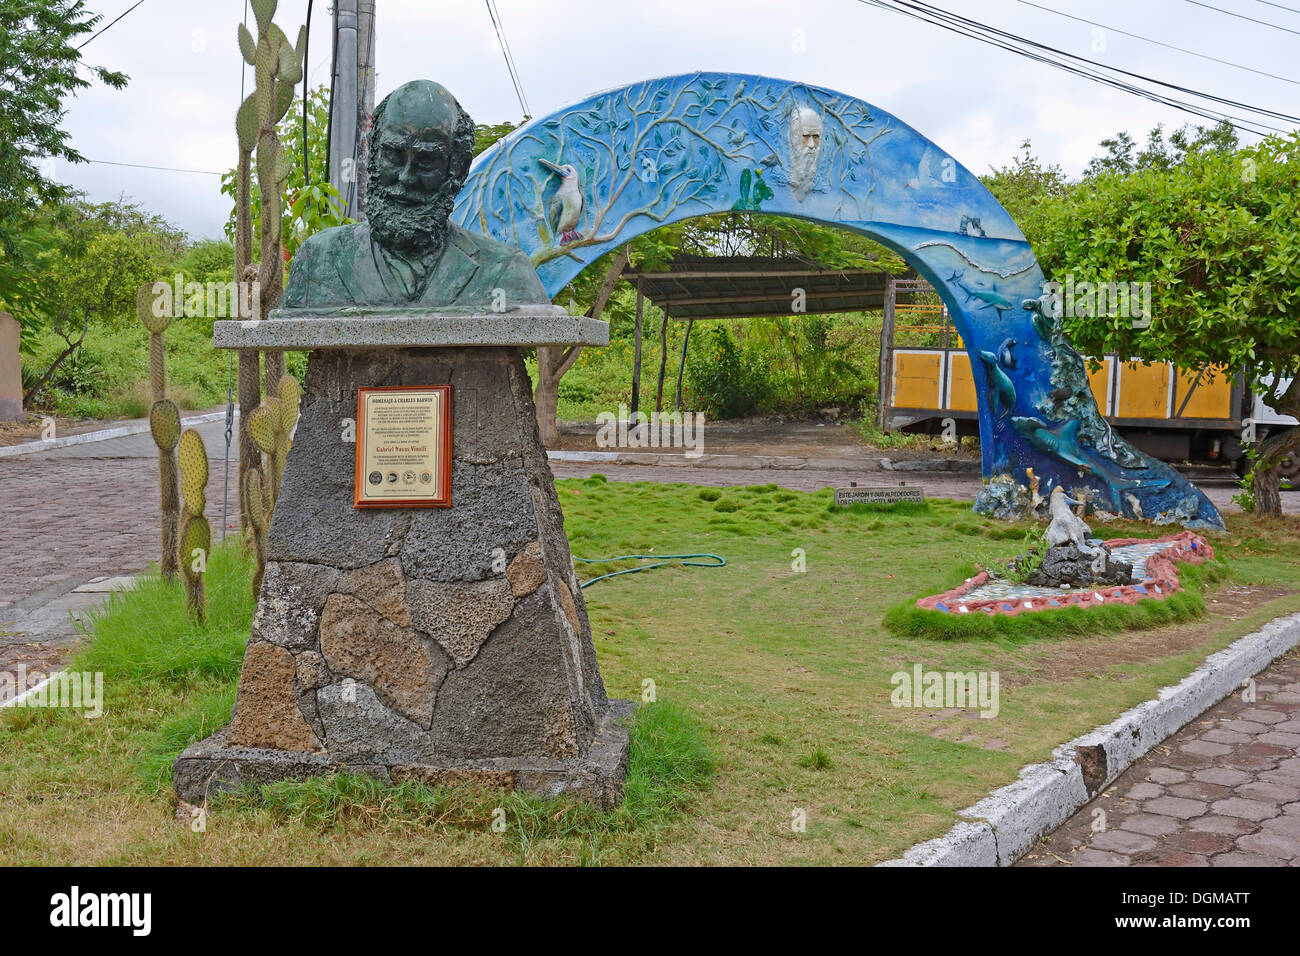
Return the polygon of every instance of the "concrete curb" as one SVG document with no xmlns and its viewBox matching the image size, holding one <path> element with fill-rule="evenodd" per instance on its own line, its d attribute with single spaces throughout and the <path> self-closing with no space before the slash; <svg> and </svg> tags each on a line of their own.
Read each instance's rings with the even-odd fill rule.
<svg viewBox="0 0 1300 956">
<path fill-rule="evenodd" d="M 1042 836 L 1055 830 L 1147 752 L 1240 687 L 1245 680 L 1300 643 L 1300 617 L 1299 613 L 1276 619 L 1208 657 L 1202 665 L 1176 685 L 1162 688 L 1156 697 L 1122 714 L 1118 719 L 1056 748 L 1051 761 L 1022 768 L 1018 780 L 959 813 L 969 821 L 958 823 L 944 836 L 912 846 L 901 858 L 884 862 L 880 866 L 1010 866 Z"/>
<path fill-rule="evenodd" d="M 132 436 L 149 430 L 148 421 L 58 438 L 35 441 L 0 447 L 0 458 L 12 457 L 70 446 Z M 222 411 L 182 419 L 183 426 L 215 421 L 224 419 L 226 413 Z M 235 417 L 239 417 L 239 412 L 236 408 Z"/>
</svg>

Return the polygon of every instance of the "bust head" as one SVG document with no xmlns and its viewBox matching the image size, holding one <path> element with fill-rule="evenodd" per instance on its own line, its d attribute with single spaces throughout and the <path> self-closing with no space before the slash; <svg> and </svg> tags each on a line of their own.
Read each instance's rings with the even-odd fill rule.
<svg viewBox="0 0 1300 956">
<path fill-rule="evenodd" d="M 449 92 L 437 82 L 420 80 L 406 83 L 389 94 L 374 111 L 368 159 L 367 214 L 373 238 L 386 248 L 408 256 L 437 255 L 445 242 L 449 218 L 455 199 L 464 184 L 472 158 L 474 122 Z"/>
</svg>

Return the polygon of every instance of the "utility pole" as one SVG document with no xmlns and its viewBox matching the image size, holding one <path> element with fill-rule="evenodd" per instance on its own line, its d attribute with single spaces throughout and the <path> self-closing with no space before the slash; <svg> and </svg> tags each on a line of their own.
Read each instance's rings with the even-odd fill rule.
<svg viewBox="0 0 1300 956">
<path fill-rule="evenodd" d="M 358 174 L 357 162 L 359 98 L 358 69 L 358 0 L 334 0 L 334 32 L 335 58 L 330 109 L 331 123 L 331 145 L 329 161 L 330 181 L 338 191 L 344 206 L 344 214 L 355 218 L 358 196 L 357 192 Z"/>
<path fill-rule="evenodd" d="M 375 103 L 375 0 L 358 0 L 358 69 L 357 122 L 356 189 L 357 201 L 351 215 L 359 221 L 365 219 L 366 209 L 366 188 L 371 124 Z"/>
</svg>

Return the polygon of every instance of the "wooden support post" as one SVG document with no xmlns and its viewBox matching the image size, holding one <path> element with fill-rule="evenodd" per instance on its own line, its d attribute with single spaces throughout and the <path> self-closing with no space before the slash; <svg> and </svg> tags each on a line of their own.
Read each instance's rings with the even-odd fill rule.
<svg viewBox="0 0 1300 956">
<path fill-rule="evenodd" d="M 662 317 L 660 329 L 660 359 L 657 385 L 655 411 L 656 417 L 662 410 L 662 404 L 666 370 L 667 344 L 667 329 L 669 318 L 669 313 L 665 310 Z"/>
<path fill-rule="evenodd" d="M 685 365 L 690 334 L 693 327 L 693 319 L 689 319 L 684 337 L 678 371 L 675 409 L 680 412 L 682 408 L 682 397 L 684 369 Z"/>
<path fill-rule="evenodd" d="M 892 390 L 892 364 L 893 342 L 895 331 L 895 305 L 896 289 L 894 277 L 890 276 L 887 281 L 882 311 L 882 323 L 880 349 L 878 383 L 878 425 L 884 431 L 886 410 Z"/>
<path fill-rule="evenodd" d="M 643 290 L 642 279 L 638 276 L 636 285 L 637 291 L 634 331 L 634 360 L 632 376 L 632 392 L 630 402 L 630 408 L 629 421 L 633 421 L 638 412 L 642 353 L 643 317 Z"/>
</svg>

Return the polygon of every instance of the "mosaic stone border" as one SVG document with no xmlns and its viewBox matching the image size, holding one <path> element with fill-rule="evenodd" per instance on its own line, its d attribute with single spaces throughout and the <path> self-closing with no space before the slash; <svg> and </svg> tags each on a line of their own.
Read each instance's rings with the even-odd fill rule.
<svg viewBox="0 0 1300 956">
<path fill-rule="evenodd" d="M 1204 537 L 1191 531 L 1184 531 L 1157 539 L 1123 538 L 1105 540 L 1105 545 L 1110 548 L 1146 542 L 1155 543 L 1168 542 L 1168 546 L 1146 559 L 1147 577 L 1142 581 L 1134 584 L 1096 588 L 1064 590 L 1054 597 L 1026 596 L 963 601 L 963 596 L 988 582 L 991 576 L 984 570 L 955 589 L 940 594 L 917 599 L 917 608 L 955 614 L 981 613 L 1012 616 L 1024 613 L 1072 607 L 1092 607 L 1108 603 L 1131 604 L 1150 599 L 1161 600 L 1181 588 L 1175 566 L 1179 562 L 1197 564 L 1215 559 L 1214 550 Z"/>
</svg>

